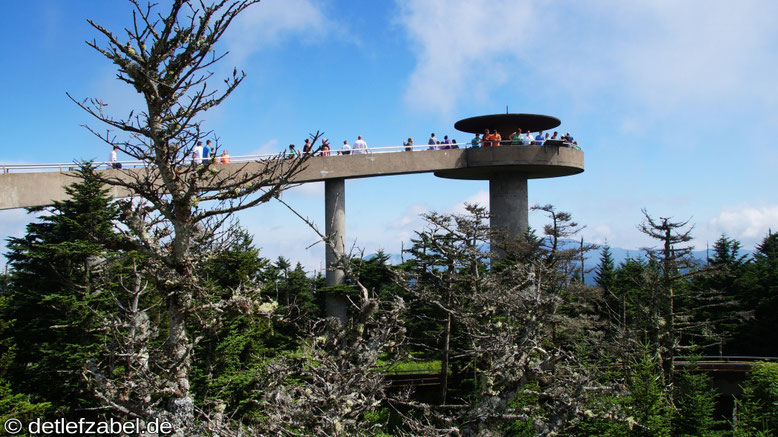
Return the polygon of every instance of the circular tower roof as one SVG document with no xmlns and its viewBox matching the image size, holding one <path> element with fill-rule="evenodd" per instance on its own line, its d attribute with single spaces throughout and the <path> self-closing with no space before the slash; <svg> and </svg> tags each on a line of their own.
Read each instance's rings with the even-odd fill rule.
<svg viewBox="0 0 778 437">
<path fill-rule="evenodd" d="M 561 121 L 555 117 L 537 114 L 495 114 L 472 117 L 460 120 L 454 124 L 455 129 L 465 132 L 474 133 L 483 133 L 485 129 L 495 130 L 499 131 L 502 137 L 506 138 L 518 128 L 525 132 L 536 132 L 553 129 L 561 124 Z"/>
</svg>

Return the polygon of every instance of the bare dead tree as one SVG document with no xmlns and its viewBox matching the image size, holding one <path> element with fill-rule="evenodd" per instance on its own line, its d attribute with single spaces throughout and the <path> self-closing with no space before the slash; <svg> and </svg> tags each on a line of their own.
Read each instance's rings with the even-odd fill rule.
<svg viewBox="0 0 778 437">
<path fill-rule="evenodd" d="M 600 386 L 571 352 L 550 343 L 552 319 L 562 302 L 558 274 L 546 264 L 547 258 L 538 252 L 533 262 L 504 264 L 490 272 L 485 264 L 491 257 L 485 244 L 490 240 L 484 209 L 468 205 L 471 214 L 461 216 L 427 215 L 428 229 L 419 233 L 420 244 L 415 252 L 420 268 L 412 272 L 393 271 L 395 282 L 408 294 L 439 308 L 445 317 L 437 321 L 447 327 L 456 322 L 464 340 L 444 354 L 466 363 L 462 371 L 471 372 L 476 385 L 468 399 L 445 399 L 433 405 L 388 393 L 377 356 L 400 358 L 408 344 L 403 342 L 405 329 L 400 321 L 402 301 L 379 301 L 373 293 L 362 285 L 351 266 L 349 256 L 342 256 L 338 264 L 359 293 L 352 303 L 352 315 L 343 326 L 337 318 L 323 322 L 304 339 L 297 354 L 278 359 L 270 366 L 261 404 L 269 419 L 256 430 L 265 435 L 371 435 L 379 432 L 381 427 L 364 419 L 366 413 L 387 405 L 404 420 L 400 435 L 501 435 L 505 424 L 521 419 L 532 424 L 539 435 L 552 435 L 561 431 L 578 418 L 595 415 L 586 408 L 590 394 L 614 389 Z M 323 235 L 309 219 L 295 212 L 326 244 L 335 245 L 330 236 Z M 536 402 L 523 405 L 516 405 L 517 396 L 531 396 Z M 609 419 L 620 420 L 617 413 L 609 412 Z M 444 337 L 451 339 L 451 332 L 444 329 Z"/>
<path fill-rule="evenodd" d="M 108 170 L 100 175 L 101 182 L 126 190 L 134 200 L 122 201 L 121 231 L 126 249 L 137 250 L 149 257 L 158 269 L 153 276 L 153 286 L 162 293 L 167 314 L 167 355 L 176 366 L 167 366 L 163 375 L 170 383 L 167 407 L 183 426 L 193 421 L 193 403 L 190 395 L 189 378 L 193 343 L 187 331 L 187 320 L 203 309 L 214 308 L 194 303 L 211 300 L 208 289 L 198 277 L 197 266 L 209 253 L 203 249 L 216 240 L 223 224 L 235 212 L 258 205 L 278 196 L 304 166 L 305 158 L 289 159 L 274 158 L 246 164 L 219 165 L 212 159 L 197 165 L 188 161 L 197 143 L 212 135 L 204 126 L 204 113 L 226 100 L 246 76 L 235 68 L 220 88 L 213 86 L 211 70 L 227 53 L 218 54 L 216 45 L 236 17 L 260 0 L 218 0 L 212 3 L 190 0 L 173 0 L 168 10 L 160 13 L 156 4 L 143 5 L 140 0 L 129 0 L 133 7 L 132 24 L 117 34 L 89 19 L 90 24 L 100 33 L 104 41 L 91 40 L 86 43 L 118 67 L 117 79 L 133 87 L 144 99 L 145 107 L 131 111 L 125 118 L 111 115 L 105 102 L 97 98 L 74 101 L 89 114 L 108 127 L 105 131 L 96 128 L 86 127 L 104 142 L 143 162 L 143 169 Z M 95 371 L 93 377 L 110 378 Z M 312 134 L 313 144 L 321 135 Z"/>
<path fill-rule="evenodd" d="M 388 392 L 389 384 L 385 377 L 386 369 L 403 344 L 404 329 L 400 316 L 404 310 L 404 303 L 400 300 L 380 303 L 373 299 L 360 302 L 354 316 L 344 326 L 335 317 L 320 322 L 303 341 L 296 355 L 276 358 L 268 367 L 268 377 L 260 394 L 262 410 L 269 418 L 257 427 L 260 435 L 304 435 L 327 436 L 368 435 L 380 434 L 383 424 L 369 421 L 364 416 L 379 409 L 390 396 Z M 378 360 L 390 359 L 388 364 Z"/>
<path fill-rule="evenodd" d="M 539 435 L 551 435 L 559 432 L 585 413 L 589 393 L 600 389 L 587 368 L 579 363 L 571 350 L 554 344 L 552 338 L 557 312 L 563 301 L 562 294 L 570 282 L 560 279 L 571 271 L 563 265 L 559 249 L 543 251 L 535 241 L 525 242 L 530 248 L 511 247 L 502 263 L 488 270 L 486 263 L 490 256 L 485 243 L 493 239 L 485 225 L 486 215 L 482 208 L 470 205 L 466 216 L 427 215 L 428 229 L 420 232 L 413 252 L 419 267 L 397 284 L 428 305 L 438 306 L 442 314 L 443 357 L 454 357 L 474 382 L 473 390 L 466 399 L 445 399 L 445 404 L 434 405 L 418 403 L 404 406 L 416 412 L 406 416 L 406 426 L 416 435 L 501 435 L 506 424 L 518 420 L 530 423 Z M 450 323 L 456 323 L 460 338 L 455 348 L 447 348 Z M 535 401 L 521 406 L 515 402 L 517 396 L 532 397 Z M 520 252 L 523 261 L 515 262 L 516 254 L 510 251 Z"/>
<path fill-rule="evenodd" d="M 579 247 L 573 247 L 571 241 L 567 241 L 581 232 L 585 227 L 572 220 L 572 216 L 569 212 L 559 211 L 552 205 L 545 205 L 541 206 L 533 206 L 530 210 L 546 212 L 551 222 L 544 226 L 544 233 L 546 237 L 543 242 L 546 258 L 546 263 L 551 267 L 556 268 L 560 274 L 571 280 L 574 276 L 574 269 L 578 268 L 583 269 L 583 256 L 588 252 L 595 249 L 596 245 L 584 244 L 582 238 Z M 575 262 L 580 262 L 580 266 L 576 266 Z M 582 270 L 582 277 L 586 273 Z"/>
<path fill-rule="evenodd" d="M 404 355 L 405 328 L 402 318 L 405 311 L 405 302 L 400 298 L 384 302 L 362 283 L 353 262 L 354 248 L 351 253 L 344 254 L 336 260 L 334 267 L 344 272 L 348 282 L 357 291 L 349 301 L 351 305 L 350 317 L 344 322 L 335 317 L 317 321 L 306 331 L 297 354 L 278 357 L 268 367 L 259 402 L 268 419 L 252 430 L 260 435 L 304 435 L 323 436 L 373 435 L 382 434 L 383 423 L 367 420 L 366 415 L 374 412 L 389 400 L 403 402 L 408 399 L 405 392 L 389 393 L 390 383 L 385 377 L 386 370 Z M 283 200 L 278 199 L 312 229 L 326 245 L 334 249 L 336 236 L 323 234 L 314 223 Z"/>
<path fill-rule="evenodd" d="M 649 267 L 644 274 L 652 325 L 658 327 L 653 337 L 658 357 L 661 361 L 664 375 L 669 386 L 674 381 L 673 357 L 684 352 L 693 352 L 702 348 L 720 344 L 726 334 L 721 326 L 723 322 L 745 318 L 745 314 L 734 311 L 723 311 L 734 308 L 735 302 L 720 290 L 709 288 L 693 290 L 690 282 L 692 278 L 711 274 L 718 268 L 714 266 L 701 267 L 691 254 L 693 248 L 687 244 L 693 240 L 691 233 L 693 228 L 688 221 L 676 222 L 667 217 L 653 218 L 643 209 L 645 221 L 637 227 L 640 231 L 661 243 L 660 248 L 643 248 L 649 259 Z"/>
<path fill-rule="evenodd" d="M 487 223 L 488 214 L 484 208 L 473 205 L 465 205 L 469 214 L 452 216 L 435 213 L 424 214 L 423 217 L 427 223 L 427 229 L 419 232 L 413 246 L 409 251 L 417 260 L 418 287 L 413 288 L 417 301 L 438 310 L 425 312 L 423 317 L 433 320 L 440 325 L 440 338 L 433 344 L 418 343 L 432 356 L 439 356 L 441 360 L 439 403 L 446 404 L 448 391 L 449 369 L 451 362 L 451 343 L 458 310 L 467 307 L 473 294 L 477 291 L 479 282 L 483 278 L 482 269 L 486 260 L 484 250 L 490 235 Z"/>
</svg>

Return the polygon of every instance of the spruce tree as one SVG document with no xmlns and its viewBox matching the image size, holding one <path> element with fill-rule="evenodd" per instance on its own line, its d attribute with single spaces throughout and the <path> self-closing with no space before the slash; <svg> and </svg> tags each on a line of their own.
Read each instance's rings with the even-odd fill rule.
<svg viewBox="0 0 778 437">
<path fill-rule="evenodd" d="M 700 371 L 694 366 L 690 369 L 681 370 L 676 376 L 675 398 L 676 408 L 673 423 L 673 435 L 677 436 L 688 437 L 698 436 L 703 437 L 713 437 L 723 435 L 722 431 L 715 429 L 722 425 L 723 421 L 715 418 L 716 399 L 718 395 L 717 391 L 712 385 L 712 377 L 708 374 Z"/>
<path fill-rule="evenodd" d="M 595 283 L 604 289 L 604 290 L 609 291 L 613 284 L 615 272 L 615 266 L 610 247 L 611 246 L 605 245 L 601 250 L 599 265 L 595 268 Z"/>
<path fill-rule="evenodd" d="M 753 310 L 753 319 L 742 326 L 732 343 L 739 353 L 762 356 L 778 356 L 778 333 L 775 328 L 778 324 L 778 234 L 770 232 L 758 246 L 752 262 L 745 266 L 743 274 L 735 283 L 742 291 L 741 297 L 744 307 Z"/>
<path fill-rule="evenodd" d="M 111 299 L 97 287 L 98 275 L 113 253 L 107 248 L 119 242 L 112 226 L 117 213 L 105 188 L 98 182 L 94 166 L 86 162 L 78 171 L 80 179 L 65 189 L 70 199 L 55 203 L 52 207 L 28 210 L 43 213 L 36 221 L 28 224 L 26 236 L 8 239 L 8 257 L 12 270 L 10 276 L 10 299 L 2 314 L 4 320 L 16 319 L 3 335 L 12 338 L 16 345 L 15 358 L 7 370 L 14 389 L 31 395 L 33 400 L 51 402 L 57 414 L 70 414 L 81 408 L 97 406 L 82 379 L 82 370 L 87 360 L 96 357 L 105 346 L 105 339 L 94 309 L 105 305 Z"/>
<path fill-rule="evenodd" d="M 645 347 L 642 354 L 631 363 L 627 382 L 629 393 L 625 403 L 635 421 L 631 431 L 630 435 L 651 437 L 660 436 L 670 436 L 671 407 L 665 391 L 663 373 L 657 363 L 651 359 L 652 351 Z"/>
<path fill-rule="evenodd" d="M 17 347 L 14 338 L 6 336 L 6 332 L 15 321 L 14 320 L 0 319 L 0 423 L 4 423 L 10 419 L 17 419 L 26 423 L 43 416 L 51 408 L 51 404 L 47 402 L 37 403 L 30 402 L 30 395 L 16 393 L 12 390 L 7 374 L 8 368 L 14 361 Z M 8 299 L 4 294 L 0 298 L 0 312 L 5 316 Z M 5 287 L 1 290 L 5 291 Z"/>
<path fill-rule="evenodd" d="M 761 362 L 753 367 L 742 387 L 742 394 L 736 401 L 736 409 L 734 419 L 734 436 L 739 437 L 762 436 L 771 436 L 778 431 L 778 363 Z"/>
<path fill-rule="evenodd" d="M 740 279 L 743 275 L 748 265 L 745 255 L 740 254 L 741 243 L 722 234 L 714 243 L 712 256 L 708 257 L 708 274 L 695 277 L 691 282 L 693 293 L 704 294 L 716 293 L 721 297 L 719 305 L 709 306 L 700 306 L 696 312 L 698 317 L 719 321 L 718 328 L 720 337 L 718 343 L 708 349 L 710 354 L 735 354 L 748 355 L 747 351 L 742 348 L 743 344 L 739 341 L 733 342 L 729 340 L 746 325 L 751 317 L 751 308 L 744 302 L 744 291 Z M 734 352 L 738 348 L 742 352 Z"/>
</svg>

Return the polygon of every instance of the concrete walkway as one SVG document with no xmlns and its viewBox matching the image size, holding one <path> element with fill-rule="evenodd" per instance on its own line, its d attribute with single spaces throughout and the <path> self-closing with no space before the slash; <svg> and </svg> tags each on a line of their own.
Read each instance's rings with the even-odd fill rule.
<svg viewBox="0 0 778 437">
<path fill-rule="evenodd" d="M 431 172 L 440 177 L 458 179 L 489 180 L 493 175 L 509 173 L 520 175 L 528 179 L 564 176 L 580 173 L 584 171 L 584 155 L 582 151 L 558 146 L 503 146 L 499 147 L 383 153 L 342 156 L 316 157 L 309 159 L 304 169 L 292 181 L 298 183 L 324 181 L 334 179 L 346 179 Z M 67 197 L 63 187 L 76 182 L 72 172 L 0 173 L 0 210 L 36 206 L 50 205 L 54 200 L 63 200 Z M 217 165 L 222 172 L 258 172 L 263 166 L 259 161 Z M 129 194 L 113 186 L 110 194 L 115 197 L 124 197 Z M 123 170 L 103 170 L 117 173 L 146 171 L 136 168 Z"/>
</svg>

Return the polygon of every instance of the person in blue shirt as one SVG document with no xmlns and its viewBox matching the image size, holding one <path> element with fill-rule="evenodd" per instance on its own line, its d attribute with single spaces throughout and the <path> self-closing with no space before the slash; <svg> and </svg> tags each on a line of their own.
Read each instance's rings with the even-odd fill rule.
<svg viewBox="0 0 778 437">
<path fill-rule="evenodd" d="M 545 138 L 543 135 L 543 131 L 540 131 L 536 137 L 535 138 L 535 144 L 539 146 L 541 146 L 544 144 Z"/>
<path fill-rule="evenodd" d="M 203 162 L 205 162 L 209 161 L 211 154 L 212 151 L 211 146 L 211 140 L 207 140 L 206 144 L 203 148 L 202 156 L 203 160 Z"/>
</svg>

